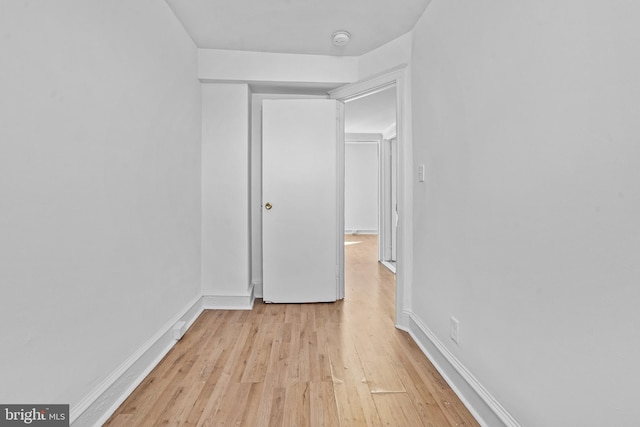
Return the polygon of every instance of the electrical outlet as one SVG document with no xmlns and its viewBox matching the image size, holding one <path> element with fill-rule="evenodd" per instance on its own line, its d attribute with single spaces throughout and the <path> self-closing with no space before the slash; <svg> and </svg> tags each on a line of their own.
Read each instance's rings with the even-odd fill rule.
<svg viewBox="0 0 640 427">
<path fill-rule="evenodd" d="M 450 319 L 450 336 L 453 341 L 457 344 L 459 343 L 459 322 L 456 318 L 452 316 Z"/>
</svg>

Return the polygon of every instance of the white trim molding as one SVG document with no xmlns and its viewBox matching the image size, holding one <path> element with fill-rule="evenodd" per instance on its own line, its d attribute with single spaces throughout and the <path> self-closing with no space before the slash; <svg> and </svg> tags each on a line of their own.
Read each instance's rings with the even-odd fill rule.
<svg viewBox="0 0 640 427">
<path fill-rule="evenodd" d="M 378 234 L 378 230 L 376 229 L 348 229 L 343 233 L 346 235 L 376 235 Z"/>
<path fill-rule="evenodd" d="M 396 268 L 395 264 L 387 261 L 380 261 L 380 263 L 388 269 L 395 274 L 396 272 Z"/>
<path fill-rule="evenodd" d="M 174 338 L 172 329 L 177 322 L 184 321 L 188 330 L 203 311 L 202 297 L 198 297 L 190 303 L 177 315 L 170 320 L 153 336 L 128 358 L 83 399 L 71 408 L 70 415 L 70 426 L 79 427 L 101 425 L 106 421 L 162 359 L 177 342 Z"/>
<path fill-rule="evenodd" d="M 253 280 L 252 283 L 254 291 L 254 297 L 257 298 L 262 298 L 263 296 L 263 284 L 262 280 Z"/>
<path fill-rule="evenodd" d="M 204 295 L 202 299 L 203 303 L 203 310 L 252 310 L 255 299 L 254 290 L 252 287 L 250 294 L 238 296 L 236 295 Z"/>
<path fill-rule="evenodd" d="M 379 143 L 382 139 L 382 134 L 376 133 L 345 133 L 345 143 Z"/>
<path fill-rule="evenodd" d="M 344 101 L 352 101 L 360 98 L 366 96 L 381 92 L 397 84 L 397 80 L 403 78 L 404 74 L 408 67 L 408 64 L 401 64 L 387 71 L 356 82 L 339 87 L 329 92 L 331 99 L 338 99 Z"/>
<path fill-rule="evenodd" d="M 482 426 L 491 427 L 503 426 L 508 427 L 521 427 L 516 420 L 486 389 L 479 381 L 442 343 L 436 336 L 414 313 L 406 312 L 409 326 L 406 330 L 456 394 Z"/>
<path fill-rule="evenodd" d="M 347 102 L 379 92 L 395 85 L 396 89 L 396 115 L 399 165 L 398 214 L 398 246 L 396 284 L 396 303 L 395 318 L 396 326 L 404 329 L 408 327 L 408 319 L 403 312 L 410 307 L 412 283 L 413 259 L 413 173 L 411 117 L 410 66 L 402 64 L 383 73 L 361 81 L 343 86 L 329 92 L 330 98 Z"/>
</svg>

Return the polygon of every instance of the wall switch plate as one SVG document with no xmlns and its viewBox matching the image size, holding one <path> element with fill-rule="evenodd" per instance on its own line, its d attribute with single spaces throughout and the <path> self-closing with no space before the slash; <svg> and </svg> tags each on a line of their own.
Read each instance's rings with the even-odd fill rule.
<svg viewBox="0 0 640 427">
<path fill-rule="evenodd" d="M 459 341 L 459 322 L 456 318 L 452 316 L 450 319 L 450 336 L 453 341 L 457 344 Z"/>
<path fill-rule="evenodd" d="M 419 182 L 424 182 L 425 180 L 425 165 L 419 165 L 418 168 L 418 178 Z"/>
</svg>

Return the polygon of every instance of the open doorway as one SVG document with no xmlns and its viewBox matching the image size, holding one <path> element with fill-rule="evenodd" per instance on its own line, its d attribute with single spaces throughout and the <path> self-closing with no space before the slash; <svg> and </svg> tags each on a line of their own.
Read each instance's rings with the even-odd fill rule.
<svg viewBox="0 0 640 427">
<path fill-rule="evenodd" d="M 410 109 L 411 105 L 408 84 L 408 68 L 403 65 L 387 72 L 350 84 L 343 86 L 329 92 L 331 98 L 347 103 L 383 90 L 394 85 L 396 89 L 396 136 L 398 156 L 397 221 L 397 264 L 395 278 L 395 319 L 396 327 L 407 331 L 410 326 L 411 286 L 412 280 L 413 260 L 412 209 L 413 203 L 412 180 L 413 175 Z"/>
<path fill-rule="evenodd" d="M 395 273 L 397 253 L 397 196 L 398 178 L 396 120 L 397 122 L 396 85 L 390 85 L 347 101 L 345 107 L 345 234 L 353 236 L 358 235 L 376 235 L 377 250 L 372 254 L 384 265 Z"/>
</svg>

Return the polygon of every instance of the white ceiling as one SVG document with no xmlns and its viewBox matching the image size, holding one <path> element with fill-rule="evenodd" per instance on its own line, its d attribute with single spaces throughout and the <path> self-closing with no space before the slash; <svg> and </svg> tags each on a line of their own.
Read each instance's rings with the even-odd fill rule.
<svg viewBox="0 0 640 427">
<path fill-rule="evenodd" d="M 224 49 L 289 53 L 358 56 L 382 45 L 410 31 L 428 4 L 430 0 L 166 0 L 199 48 Z M 352 34 L 351 42 L 345 47 L 333 46 L 331 36 L 337 30 L 346 30 Z"/>
<path fill-rule="evenodd" d="M 345 108 L 345 133 L 378 133 L 383 134 L 395 125 L 396 121 L 396 91 L 394 86 L 390 88 L 346 103 Z"/>
</svg>

